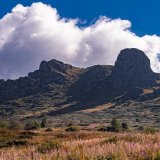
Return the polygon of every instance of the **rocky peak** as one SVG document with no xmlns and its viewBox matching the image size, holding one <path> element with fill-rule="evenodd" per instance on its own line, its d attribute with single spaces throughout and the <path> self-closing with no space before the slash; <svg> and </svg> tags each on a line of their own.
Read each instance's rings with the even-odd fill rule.
<svg viewBox="0 0 160 160">
<path fill-rule="evenodd" d="M 39 70 L 42 71 L 46 72 L 47 70 L 47 72 L 50 71 L 54 71 L 54 70 L 64 73 L 69 69 L 73 68 L 72 67 L 71 65 L 65 64 L 62 62 L 58 61 L 54 59 L 48 62 L 46 61 L 43 61 L 41 62 Z"/>
<path fill-rule="evenodd" d="M 37 70 L 33 72 L 28 74 L 28 76 L 35 79 L 39 79 L 46 83 L 61 83 L 59 84 L 63 83 L 71 77 L 68 76 L 68 72 L 74 68 L 76 68 L 70 65 L 66 64 L 65 64 L 62 62 L 58 61 L 54 59 L 53 60 L 46 62 L 48 61 L 42 61 L 40 65 L 39 70 Z"/>
<path fill-rule="evenodd" d="M 115 66 L 111 76 L 111 82 L 115 90 L 116 89 L 123 89 L 127 88 L 127 89 L 135 87 L 143 87 L 153 85 L 155 75 L 150 66 L 150 61 L 148 57 L 146 56 L 144 52 L 134 48 L 130 49 L 125 49 L 121 51 L 119 55 L 115 64 Z"/>
</svg>

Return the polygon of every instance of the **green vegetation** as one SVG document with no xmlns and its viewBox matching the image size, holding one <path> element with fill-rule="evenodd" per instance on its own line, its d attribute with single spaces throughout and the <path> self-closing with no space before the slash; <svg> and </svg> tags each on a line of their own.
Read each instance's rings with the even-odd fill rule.
<svg viewBox="0 0 160 160">
<path fill-rule="evenodd" d="M 54 140 L 50 141 L 47 141 L 42 143 L 38 146 L 37 151 L 41 153 L 47 153 L 48 151 L 57 150 L 62 146 L 60 141 L 58 140 Z"/>
<path fill-rule="evenodd" d="M 40 128 L 40 123 L 38 121 L 34 120 L 33 120 L 31 121 L 30 121 L 26 123 L 24 128 L 26 129 L 24 130 L 34 130 Z"/>
<path fill-rule="evenodd" d="M 44 116 L 41 122 L 41 128 L 45 128 L 47 125 L 47 116 Z"/>
<path fill-rule="evenodd" d="M 144 129 L 144 132 L 148 134 L 148 133 L 153 134 L 157 132 L 157 130 L 155 128 L 147 127 Z"/>
<path fill-rule="evenodd" d="M 118 132 L 118 131 L 122 130 L 122 127 L 119 121 L 117 120 L 119 119 L 113 118 L 111 124 L 111 128 L 112 126 L 113 130 Z"/>
<path fill-rule="evenodd" d="M 68 127 L 65 131 L 70 132 L 76 132 L 80 130 L 81 129 L 77 126 L 72 126 Z"/>
<path fill-rule="evenodd" d="M 126 123 L 122 123 L 121 125 L 123 130 L 129 130 L 129 125 Z"/>
<path fill-rule="evenodd" d="M 12 120 L 14 121 L 10 121 L 8 125 L 8 129 L 13 130 L 19 130 L 21 128 L 20 123 L 21 122 L 16 121 Z"/>
<path fill-rule="evenodd" d="M 44 131 L 47 132 L 52 132 L 54 130 L 52 128 L 48 128 Z"/>
</svg>

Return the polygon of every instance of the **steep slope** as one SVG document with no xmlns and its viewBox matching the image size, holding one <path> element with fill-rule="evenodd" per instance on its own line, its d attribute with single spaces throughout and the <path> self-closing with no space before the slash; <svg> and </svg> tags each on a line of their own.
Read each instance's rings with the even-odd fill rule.
<svg viewBox="0 0 160 160">
<path fill-rule="evenodd" d="M 97 99 L 98 98 L 106 97 L 107 93 L 107 90 L 105 89 L 110 88 L 107 86 L 110 86 L 107 81 L 107 78 L 111 75 L 113 68 L 113 66 L 97 65 L 95 66 L 94 66 L 87 68 L 81 72 L 79 79 L 72 85 L 69 91 L 69 93 L 73 98 L 74 99 L 81 100 L 81 101 Z"/>
<path fill-rule="evenodd" d="M 3 101 L 10 100 L 22 97 L 33 95 L 40 93 L 43 93 L 51 91 L 57 92 L 59 86 L 61 86 L 62 93 L 65 88 L 70 85 L 73 81 L 75 81 L 81 69 L 72 66 L 67 64 L 65 64 L 56 60 L 52 60 L 48 62 L 45 61 L 41 62 L 39 70 L 33 72 L 28 74 L 28 77 L 20 78 L 16 80 L 6 80 L 8 81 L 1 80 L 0 83 L 0 99 L 1 103 Z"/>
<path fill-rule="evenodd" d="M 157 75 L 152 71 L 150 65 L 150 61 L 148 57 L 141 51 L 137 49 L 125 49 L 120 52 L 120 53 L 115 64 L 115 66 L 112 74 L 110 78 L 110 80 L 114 89 L 117 90 L 121 90 L 126 89 L 128 90 L 135 87 L 146 87 L 153 86 L 155 82 L 156 78 Z"/>
<path fill-rule="evenodd" d="M 16 80 L 0 80 L 0 119 L 8 119 L 17 117 L 21 120 L 25 120 L 28 118 L 40 117 L 48 113 L 51 122 L 58 123 L 63 123 L 67 122 L 67 118 L 73 117 L 78 121 L 85 123 L 93 123 L 93 121 L 99 122 L 103 119 L 114 116 L 127 119 L 127 115 L 132 115 L 133 111 L 137 117 L 141 117 L 143 111 L 149 112 L 152 116 L 160 111 L 158 107 L 160 103 L 160 74 L 155 73 L 151 70 L 150 61 L 142 51 L 132 48 L 134 49 L 125 49 L 121 51 L 114 66 L 98 65 L 86 68 L 79 68 L 54 60 L 47 62 L 45 61 L 41 62 L 39 69 L 31 73 L 29 73 L 27 77 L 20 78 Z M 153 117 L 154 121 L 159 120 L 159 117 Z"/>
</svg>

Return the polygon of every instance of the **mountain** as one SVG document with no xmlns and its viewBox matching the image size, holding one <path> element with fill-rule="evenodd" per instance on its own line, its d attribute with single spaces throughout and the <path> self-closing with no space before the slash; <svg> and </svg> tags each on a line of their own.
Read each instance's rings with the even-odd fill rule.
<svg viewBox="0 0 160 160">
<path fill-rule="evenodd" d="M 111 81 L 114 89 L 128 89 L 136 87 L 146 87 L 153 86 L 154 83 L 157 75 L 152 71 L 150 65 L 150 61 L 148 57 L 141 51 L 137 49 L 126 49 L 121 51 L 117 59 L 113 72 L 111 76 Z"/>
<path fill-rule="evenodd" d="M 24 121 L 29 118 L 40 117 L 47 113 L 50 117 L 51 121 L 65 123 L 65 119 L 70 116 L 76 118 L 76 121 L 90 123 L 90 118 L 98 122 L 105 117 L 104 113 L 110 116 L 119 116 L 120 113 L 123 119 L 127 117 L 126 114 L 132 114 L 134 109 L 134 115 L 139 114 L 139 109 L 146 110 L 150 112 L 156 106 L 156 113 L 159 109 L 158 106 L 160 102 L 160 75 L 153 72 L 150 66 L 150 61 L 143 51 L 133 48 L 129 49 L 125 49 L 121 51 L 114 66 L 106 65 L 98 65 L 86 68 L 79 68 L 54 60 L 48 62 L 42 61 L 38 70 L 28 74 L 28 76 L 14 80 L 0 80 L 0 118 L 7 119 L 17 117 L 21 120 Z M 144 106 L 151 106 L 151 108 L 144 108 Z M 157 117 L 152 119 L 157 120 Z M 108 116 L 105 121 L 109 118 Z M 131 108 L 127 107 L 131 106 Z"/>
</svg>

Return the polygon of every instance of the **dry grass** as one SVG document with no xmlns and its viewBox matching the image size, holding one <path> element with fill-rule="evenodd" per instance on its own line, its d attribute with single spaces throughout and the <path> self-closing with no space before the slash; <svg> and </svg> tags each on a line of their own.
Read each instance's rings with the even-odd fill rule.
<svg viewBox="0 0 160 160">
<path fill-rule="evenodd" d="M 134 132 L 134 133 L 130 132 L 124 133 L 110 133 L 90 131 L 81 131 L 73 133 L 65 132 L 61 130 L 58 130 L 48 133 L 41 131 L 39 131 L 37 135 L 26 139 L 29 145 L 23 146 L 14 146 L 7 148 L 2 148 L 0 151 L 0 160 L 160 160 L 160 133 L 152 134 L 138 133 Z M 21 134 L 19 131 L 17 134 Z"/>
<path fill-rule="evenodd" d="M 80 111 L 84 113 L 89 113 L 102 111 L 109 108 L 113 106 L 115 104 L 109 103 L 108 103 L 101 105 L 97 106 L 94 108 L 87 109 L 85 110 Z"/>
</svg>

